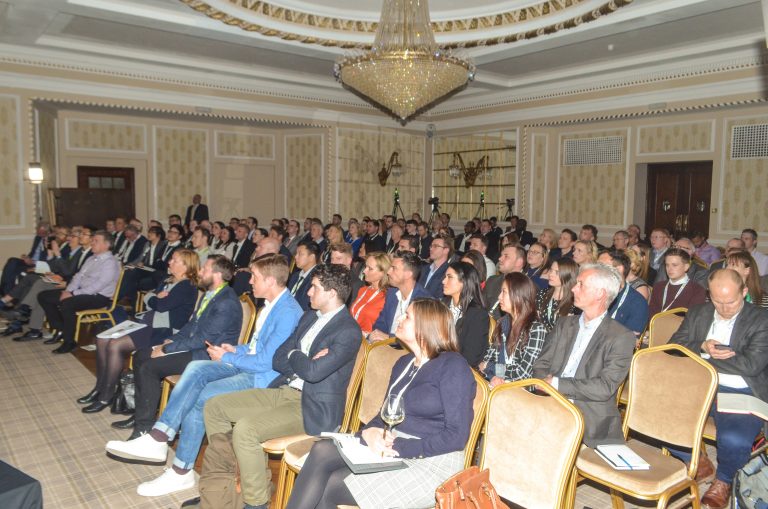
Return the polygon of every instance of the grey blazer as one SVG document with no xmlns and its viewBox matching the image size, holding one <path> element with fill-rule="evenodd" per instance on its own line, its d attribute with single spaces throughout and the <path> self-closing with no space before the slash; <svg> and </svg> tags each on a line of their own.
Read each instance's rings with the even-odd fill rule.
<svg viewBox="0 0 768 509">
<path fill-rule="evenodd" d="M 761 308 L 746 302 L 736 319 L 731 336 L 730 346 L 737 353 L 733 358 L 722 360 L 709 359 L 710 363 L 718 372 L 742 376 L 754 395 L 764 401 L 768 401 L 768 310 Z M 701 353 L 701 345 L 705 341 L 714 318 L 714 305 L 708 302 L 691 308 L 677 331 L 669 342 L 682 345 L 696 353 Z"/>
<path fill-rule="evenodd" d="M 310 310 L 305 312 L 292 335 L 277 349 L 272 362 L 273 369 L 281 374 L 269 385 L 271 389 L 285 384 L 295 374 L 304 380 L 301 403 L 304 428 L 308 435 L 317 435 L 324 431 L 336 431 L 341 423 L 346 402 L 346 393 L 356 356 L 361 344 L 362 334 L 360 327 L 345 307 L 340 311 L 320 330 L 310 348 L 309 355 L 304 355 L 301 351 L 295 352 L 289 357 L 290 352 L 301 348 L 301 339 L 317 319 L 316 311 Z M 326 348 L 330 351 L 326 355 L 316 360 L 312 359 L 319 351 Z"/>
<path fill-rule="evenodd" d="M 559 378 L 559 392 L 571 400 L 582 412 L 585 422 L 584 443 L 591 447 L 601 444 L 623 440 L 620 415 L 617 406 L 616 399 L 618 388 L 627 376 L 635 345 L 635 337 L 633 333 L 607 315 L 595 332 L 584 354 L 573 378 Z M 542 379 L 550 375 L 559 377 L 566 365 L 574 345 L 579 329 L 579 316 L 567 316 L 560 318 L 547 336 L 542 352 L 533 368 L 533 377 Z"/>
</svg>

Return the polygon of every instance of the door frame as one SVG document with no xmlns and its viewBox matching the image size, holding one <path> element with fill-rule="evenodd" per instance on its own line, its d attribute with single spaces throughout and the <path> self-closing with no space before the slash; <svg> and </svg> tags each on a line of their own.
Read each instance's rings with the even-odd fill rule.
<svg viewBox="0 0 768 509">
<path fill-rule="evenodd" d="M 707 236 L 712 228 L 712 224 L 711 211 L 713 202 L 712 197 L 712 193 L 715 182 L 715 162 L 711 159 L 700 159 L 696 160 L 676 161 L 658 161 L 643 163 L 643 177 L 645 181 L 645 198 L 642 202 L 645 209 L 643 216 L 644 222 L 642 232 L 650 237 L 650 231 L 655 225 L 649 223 L 654 219 L 651 216 L 656 207 L 655 199 L 656 201 L 655 186 L 652 190 L 651 183 L 655 178 L 653 166 L 662 166 L 671 167 L 677 165 L 686 165 L 709 164 L 710 168 L 710 186 L 708 199 L 710 212 L 708 221 Z M 638 170 L 637 175 L 636 183 L 640 184 L 641 172 Z"/>
</svg>

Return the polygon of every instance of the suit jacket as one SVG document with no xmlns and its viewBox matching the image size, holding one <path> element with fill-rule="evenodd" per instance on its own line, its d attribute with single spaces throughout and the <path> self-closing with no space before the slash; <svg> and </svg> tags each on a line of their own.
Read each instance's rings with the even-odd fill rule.
<svg viewBox="0 0 768 509">
<path fill-rule="evenodd" d="M 193 360 L 209 360 L 205 340 L 215 345 L 226 343 L 237 346 L 242 322 L 242 307 L 234 291 L 227 285 L 212 298 L 198 318 L 196 309 L 190 320 L 178 333 L 170 338 L 174 341 L 163 347 L 166 353 L 189 351 L 193 353 Z M 201 297 L 198 307 L 202 304 L 203 300 Z"/>
<path fill-rule="evenodd" d="M 498 263 L 500 252 L 499 248 L 500 238 L 493 230 L 486 235 L 486 237 L 488 240 L 488 245 L 485 256 L 492 260 L 494 263 Z"/>
<path fill-rule="evenodd" d="M 504 278 L 504 274 L 497 274 L 487 279 L 485 286 L 483 289 L 483 295 L 487 311 L 493 310 L 492 316 L 498 321 L 501 317 L 501 310 L 497 304 L 502 285 Z"/>
<path fill-rule="evenodd" d="M 255 245 L 249 239 L 245 239 L 243 244 L 238 254 L 236 243 L 233 252 L 237 254 L 232 261 L 238 269 L 241 268 L 248 268 L 250 261 L 252 255 L 255 250 Z"/>
<path fill-rule="evenodd" d="M 78 248 L 72 257 L 67 257 L 55 258 L 48 261 L 50 267 L 53 272 L 61 276 L 68 282 L 92 254 L 90 248 L 84 256 L 82 248 Z"/>
<path fill-rule="evenodd" d="M 36 235 L 33 240 L 33 243 L 30 250 L 28 255 L 30 258 L 33 257 L 38 248 L 41 247 L 40 252 L 39 261 L 46 261 L 47 257 L 47 252 L 45 243 L 48 237 L 41 237 Z M 44 245 L 40 246 L 41 242 Z"/>
<path fill-rule="evenodd" d="M 228 363 L 242 371 L 253 374 L 253 388 L 266 388 L 279 374 L 272 366 L 274 356 L 277 350 L 293 333 L 303 313 L 302 309 L 287 290 L 278 299 L 270 311 L 260 330 L 253 353 L 250 346 L 251 337 L 245 344 L 237 346 L 234 353 L 225 353 L 220 361 Z"/>
<path fill-rule="evenodd" d="M 309 295 L 308 297 L 308 292 L 311 286 L 311 281 L 315 268 L 313 267 L 309 272 L 295 292 L 292 292 L 295 299 L 302 309 L 302 310 L 307 311 L 311 309 Z M 290 293 L 291 291 L 298 281 L 300 276 L 301 270 L 297 269 L 296 268 L 289 278 L 287 286 Z"/>
<path fill-rule="evenodd" d="M 293 239 L 289 241 L 286 238 L 286 242 L 284 245 L 288 250 L 291 254 L 291 256 L 295 256 L 298 245 L 302 241 L 302 236 L 298 233 Z"/>
<path fill-rule="evenodd" d="M 709 362 L 718 372 L 742 376 L 754 395 L 764 401 L 768 401 L 768 311 L 746 302 L 735 321 L 729 345 L 737 355 L 729 359 L 719 360 L 709 359 Z M 712 303 L 705 303 L 691 308 L 677 331 L 669 342 L 682 345 L 695 353 L 699 353 L 714 319 L 714 307 Z"/>
<path fill-rule="evenodd" d="M 170 328 L 174 330 L 181 330 L 192 318 L 192 312 L 194 311 L 198 296 L 198 289 L 190 280 L 184 279 L 173 286 L 166 297 L 158 299 L 157 295 L 164 287 L 166 283 L 161 283 L 157 288 L 155 293 L 151 294 L 147 300 L 147 307 L 152 310 L 159 312 L 167 312 L 169 321 Z"/>
<path fill-rule="evenodd" d="M 128 245 L 125 249 L 129 249 L 128 253 L 124 253 L 120 258 L 126 264 L 134 264 L 140 262 L 144 254 L 145 247 L 148 247 L 148 239 L 142 235 L 140 235 L 135 240 L 132 246 Z"/>
<path fill-rule="evenodd" d="M 455 326 L 458 340 L 459 352 L 467 361 L 471 367 L 476 368 L 483 359 L 488 348 L 489 316 L 486 310 L 477 301 L 473 300 L 470 303 L 466 311 L 456 323 Z M 445 297 L 443 300 L 447 307 L 450 305 L 450 297 Z"/>
<path fill-rule="evenodd" d="M 307 434 L 316 435 L 324 431 L 336 431 L 340 426 L 344 412 L 346 400 L 346 393 L 357 353 L 361 345 L 362 331 L 347 309 L 343 308 L 320 330 L 310 348 L 308 356 L 301 352 L 301 340 L 318 318 L 316 311 L 307 311 L 302 317 L 295 331 L 277 350 L 272 361 L 273 369 L 281 374 L 272 383 L 269 387 L 278 387 L 287 383 L 288 379 L 296 375 L 304 380 L 301 400 L 304 429 Z M 328 354 L 315 360 L 312 359 L 319 351 L 328 348 Z"/>
<path fill-rule="evenodd" d="M 386 239 L 381 235 L 377 234 L 372 237 L 366 236 L 363 241 L 366 251 L 366 255 L 374 252 L 386 252 Z"/>
<path fill-rule="evenodd" d="M 352 305 L 357 298 L 360 289 L 367 285 L 366 283 L 358 277 L 354 277 L 354 273 L 352 271 L 350 272 L 351 278 L 351 289 L 350 294 L 346 302 L 347 308 L 351 308 Z"/>
<path fill-rule="evenodd" d="M 635 337 L 633 333 L 606 315 L 594 333 L 582 357 L 574 378 L 559 378 L 558 391 L 573 401 L 583 414 L 585 422 L 584 442 L 590 447 L 614 441 L 623 441 L 621 419 L 616 403 L 617 390 L 627 376 L 635 345 Z M 533 377 L 544 379 L 550 374 L 558 378 L 568 362 L 579 330 L 579 316 L 566 316 L 558 319 L 553 330 L 548 334 L 542 351 L 533 368 Z"/>
<path fill-rule="evenodd" d="M 462 234 L 456 237 L 454 241 L 454 250 L 457 252 L 461 252 L 463 253 L 469 250 L 469 245 L 470 239 L 474 232 L 467 234 Z M 464 246 L 462 246 L 462 242 L 464 242 Z"/>
<path fill-rule="evenodd" d="M 209 219 L 209 213 L 207 205 L 200 203 L 194 213 L 194 217 L 191 217 L 192 213 L 193 205 L 188 206 L 185 216 L 185 220 L 184 224 L 188 226 L 192 219 L 198 222 Z"/>
<path fill-rule="evenodd" d="M 116 232 L 114 235 L 114 244 L 112 250 L 113 253 L 116 254 L 119 252 L 122 247 L 123 243 L 127 240 L 123 232 Z"/>
<path fill-rule="evenodd" d="M 429 275 L 430 267 L 429 265 L 422 267 L 421 273 L 419 279 L 419 284 L 436 299 L 442 299 L 444 295 L 442 283 L 450 261 L 445 261 L 440 267 L 436 269 L 434 273 L 427 284 L 427 279 Z"/>
<path fill-rule="evenodd" d="M 419 237 L 417 254 L 420 258 L 425 260 L 429 259 L 430 255 L 430 248 L 432 240 L 431 236 L 428 235 L 424 238 Z"/>
<path fill-rule="evenodd" d="M 397 292 L 398 288 L 390 288 L 387 292 L 384 306 L 376 321 L 373 326 L 373 330 L 379 330 L 386 333 L 390 332 L 392 324 L 398 304 Z M 432 299 L 434 298 L 421 284 L 417 283 L 412 292 L 411 301 L 420 298 L 425 298 Z"/>
</svg>

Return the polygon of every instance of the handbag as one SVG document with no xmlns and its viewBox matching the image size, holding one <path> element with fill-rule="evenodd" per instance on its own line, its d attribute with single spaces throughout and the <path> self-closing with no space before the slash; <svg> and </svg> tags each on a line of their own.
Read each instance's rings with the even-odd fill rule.
<svg viewBox="0 0 768 509">
<path fill-rule="evenodd" d="M 134 374 L 132 370 L 130 370 L 123 374 L 120 378 L 111 409 L 111 414 L 122 414 L 127 415 L 132 414 L 135 410 L 135 387 Z"/>
<path fill-rule="evenodd" d="M 436 509 L 510 509 L 500 498 L 489 480 L 489 469 L 481 470 L 477 466 L 473 466 L 459 472 L 447 480 L 437 488 L 435 495 L 436 499 Z"/>
</svg>

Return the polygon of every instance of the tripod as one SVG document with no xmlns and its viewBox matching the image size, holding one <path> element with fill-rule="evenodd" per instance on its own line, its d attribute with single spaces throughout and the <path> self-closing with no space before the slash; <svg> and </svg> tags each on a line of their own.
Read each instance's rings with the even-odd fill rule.
<svg viewBox="0 0 768 509">
<path fill-rule="evenodd" d="M 394 192 L 393 203 L 393 209 L 391 215 L 397 218 L 397 212 L 399 211 L 402 218 L 405 220 L 405 215 L 401 207 L 400 202 L 399 192 L 397 187 Z"/>
<path fill-rule="evenodd" d="M 485 218 L 485 198 L 484 191 L 481 191 L 480 196 L 480 204 L 476 212 L 474 217 L 478 217 L 482 219 Z"/>
</svg>

